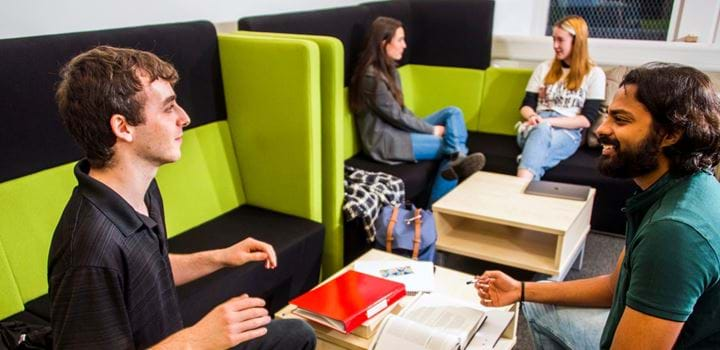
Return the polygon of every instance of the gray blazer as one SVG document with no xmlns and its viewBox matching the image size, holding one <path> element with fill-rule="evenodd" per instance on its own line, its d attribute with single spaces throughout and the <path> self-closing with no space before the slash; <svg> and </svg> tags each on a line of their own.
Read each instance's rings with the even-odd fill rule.
<svg viewBox="0 0 720 350">
<path fill-rule="evenodd" d="M 403 162 L 415 162 L 411 141 L 410 133 L 418 133 L 433 134 L 434 126 L 417 117 L 408 109 L 397 102 L 393 96 L 387 81 L 381 76 L 376 76 L 372 67 L 366 71 L 361 85 L 362 93 L 365 97 L 366 107 L 364 111 L 355 115 L 355 119 L 363 150 L 366 154 L 376 161 L 391 164 L 397 164 Z M 399 88 L 402 89 L 399 74 L 395 69 L 394 76 Z"/>
</svg>

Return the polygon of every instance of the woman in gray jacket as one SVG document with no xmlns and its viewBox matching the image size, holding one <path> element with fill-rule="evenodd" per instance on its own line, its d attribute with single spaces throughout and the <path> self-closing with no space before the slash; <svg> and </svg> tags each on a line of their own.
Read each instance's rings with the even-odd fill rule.
<svg viewBox="0 0 720 350">
<path fill-rule="evenodd" d="M 387 17 L 378 17 L 373 23 L 358 65 L 352 77 L 349 92 L 350 108 L 355 118 L 364 153 L 376 161 L 391 164 L 424 160 L 444 159 L 432 188 L 430 204 L 454 188 L 459 181 L 482 169 L 485 163 L 485 158 L 481 153 L 467 154 L 467 131 L 462 112 L 458 107 L 447 107 L 423 119 L 417 118 L 404 104 L 401 82 L 395 63 L 400 60 L 406 47 L 404 29 L 400 21 Z"/>
</svg>

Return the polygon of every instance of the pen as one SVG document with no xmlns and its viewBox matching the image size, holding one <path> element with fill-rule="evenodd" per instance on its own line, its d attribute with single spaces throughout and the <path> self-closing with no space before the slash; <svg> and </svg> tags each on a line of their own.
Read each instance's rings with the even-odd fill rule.
<svg viewBox="0 0 720 350">
<path fill-rule="evenodd" d="M 473 279 L 474 280 L 470 280 L 466 282 L 466 285 L 474 284 L 477 280 Z"/>
</svg>

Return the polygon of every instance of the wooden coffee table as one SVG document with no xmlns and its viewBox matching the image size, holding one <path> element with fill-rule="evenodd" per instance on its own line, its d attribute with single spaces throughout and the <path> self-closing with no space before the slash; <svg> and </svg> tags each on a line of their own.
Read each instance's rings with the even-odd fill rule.
<svg viewBox="0 0 720 350">
<path fill-rule="evenodd" d="M 463 182 L 433 205 L 438 235 L 437 246 L 439 250 L 551 275 L 556 279 L 563 280 L 574 261 L 577 268 L 581 267 L 586 237 L 590 229 L 590 221 L 595 192 L 592 188 L 586 201 L 582 201 L 523 194 L 528 181 L 517 177 L 488 172 L 477 172 Z"/>
<path fill-rule="evenodd" d="M 477 303 L 478 299 L 475 288 L 471 285 L 466 285 L 465 281 L 473 279 L 472 275 L 441 267 L 436 265 L 435 278 L 435 291 L 443 294 Z M 369 348 L 372 339 L 368 339 L 351 334 L 345 334 L 317 323 L 309 322 L 315 331 L 318 339 L 317 349 L 351 349 L 364 350 Z M 518 303 L 499 309 L 514 311 L 515 315 L 513 319 L 507 327 L 493 349 L 511 349 L 516 342 L 518 307 Z M 389 260 L 402 260 L 407 258 L 378 250 L 372 249 L 354 261 Z M 291 312 L 297 307 L 293 305 L 288 305 L 275 313 L 275 318 L 281 319 L 292 318 L 300 318 Z M 327 280 L 334 278 L 348 269 L 353 268 L 353 262 Z M 407 295 L 399 303 L 407 303 L 412 297 Z"/>
</svg>

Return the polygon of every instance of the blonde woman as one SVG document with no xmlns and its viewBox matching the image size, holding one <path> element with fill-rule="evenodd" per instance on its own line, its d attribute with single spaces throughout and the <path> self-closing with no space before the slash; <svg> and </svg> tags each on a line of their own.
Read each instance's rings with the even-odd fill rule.
<svg viewBox="0 0 720 350">
<path fill-rule="evenodd" d="M 522 150 L 516 175 L 523 178 L 538 180 L 544 175 L 546 171 L 574 154 L 581 142 L 582 129 L 590 127 L 599 114 L 601 103 L 605 98 L 605 76 L 603 70 L 592 62 L 588 53 L 588 26 L 581 16 L 568 16 L 555 23 L 552 34 L 555 57 L 540 64 L 534 71 L 528 83 L 520 112 L 525 121 L 518 125 L 518 143 Z"/>
</svg>

